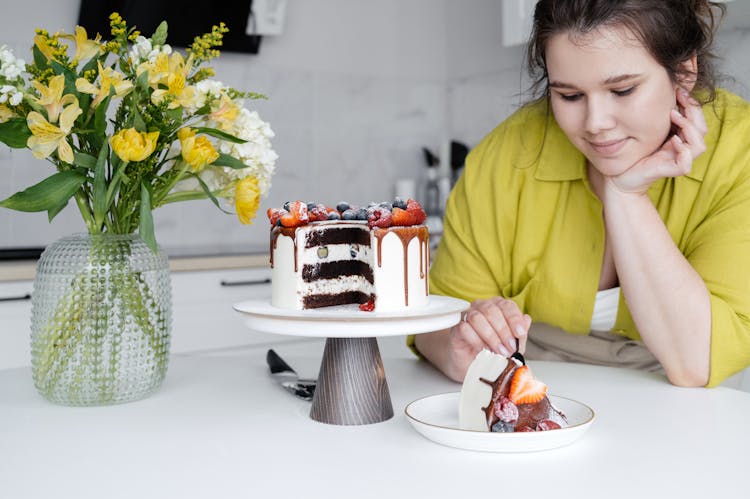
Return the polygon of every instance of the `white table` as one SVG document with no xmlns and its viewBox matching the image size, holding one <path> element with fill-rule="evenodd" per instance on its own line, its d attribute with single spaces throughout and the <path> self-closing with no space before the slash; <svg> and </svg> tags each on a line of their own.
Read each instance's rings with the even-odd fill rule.
<svg viewBox="0 0 750 499">
<path fill-rule="evenodd" d="M 747 456 L 750 449 L 750 394 L 728 388 L 683 389 L 670 386 L 662 377 L 637 371 L 548 362 L 530 362 L 535 374 L 549 384 L 552 393 L 583 401 L 595 409 L 598 418 L 587 434 L 573 445 L 551 451 L 523 454 L 495 454 L 464 451 L 437 445 L 414 431 L 403 414 L 404 405 L 419 397 L 461 388 L 406 352 L 402 337 L 379 339 L 396 416 L 386 422 L 361 426 L 335 426 L 315 422 L 309 418 L 310 403 L 295 399 L 272 380 L 265 365 L 265 352 L 270 345 L 303 376 L 316 375 L 323 349 L 321 339 L 173 356 L 165 383 L 159 391 L 145 400 L 111 407 L 79 408 L 54 406 L 36 394 L 28 368 L 0 370 L 0 498 L 192 498 L 277 497 L 373 498 L 586 497 L 749 497 Z"/>
</svg>

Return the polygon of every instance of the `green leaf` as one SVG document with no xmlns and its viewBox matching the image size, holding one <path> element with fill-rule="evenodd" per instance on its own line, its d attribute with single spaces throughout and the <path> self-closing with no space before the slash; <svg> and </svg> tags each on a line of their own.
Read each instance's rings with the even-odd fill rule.
<svg viewBox="0 0 750 499">
<path fill-rule="evenodd" d="M 101 149 L 96 164 L 93 186 L 93 203 L 94 219 L 95 223 L 98 228 L 102 226 L 108 207 L 106 201 L 107 196 L 106 175 L 106 170 L 107 158 L 109 151 L 108 145 L 105 143 Z"/>
<path fill-rule="evenodd" d="M 133 112 L 133 127 L 139 132 L 146 132 L 148 131 L 144 120 L 141 114 L 135 106 L 132 110 Z"/>
<path fill-rule="evenodd" d="M 148 78 L 150 73 L 147 71 L 143 71 L 137 78 L 135 83 L 137 88 L 145 92 L 147 92 L 149 88 Z"/>
<path fill-rule="evenodd" d="M 155 238 L 153 220 L 151 206 L 151 194 L 150 187 L 144 180 L 141 184 L 140 220 L 139 221 L 139 235 L 144 240 L 154 253 L 157 253 L 157 244 Z"/>
<path fill-rule="evenodd" d="M 32 48 L 33 57 L 34 61 L 34 65 L 38 68 L 42 70 L 49 66 L 47 59 L 44 55 L 35 44 Z"/>
<path fill-rule="evenodd" d="M 157 28 L 151 38 L 152 45 L 164 45 L 167 39 L 168 31 L 168 25 L 166 21 L 162 21 Z"/>
<path fill-rule="evenodd" d="M 89 169 L 95 169 L 97 162 L 97 158 L 89 154 L 80 152 L 74 152 L 74 164 L 80 167 L 83 167 Z"/>
<path fill-rule="evenodd" d="M 86 175 L 79 170 L 71 170 L 63 172 L 56 173 L 42 181 L 0 202 L 0 206 L 18 211 L 33 212 L 54 210 L 66 203 L 86 180 Z"/>
<path fill-rule="evenodd" d="M 220 153 L 218 159 L 212 163 L 212 165 L 219 166 L 224 166 L 229 167 L 233 169 L 243 169 L 248 168 L 248 165 L 234 157 L 226 154 Z"/>
<path fill-rule="evenodd" d="M 61 211 L 68 205 L 69 199 L 67 200 L 56 207 L 52 208 L 48 210 L 48 222 L 52 222 L 52 221 L 56 216 Z"/>
<path fill-rule="evenodd" d="M 201 133 L 218 138 L 231 142 L 238 143 L 246 143 L 247 140 L 242 139 L 228 133 L 221 131 L 217 129 L 205 127 L 195 127 L 194 129 L 197 133 Z"/>
<path fill-rule="evenodd" d="M 199 183 L 206 194 L 209 198 L 215 205 L 218 208 L 223 212 L 227 214 L 233 214 L 223 208 L 222 208 L 218 200 L 205 183 L 198 175 L 192 174 L 192 175 Z"/>
<path fill-rule="evenodd" d="M 62 65 L 58 62 L 53 60 L 50 64 L 56 74 L 63 74 L 65 77 L 65 81 L 64 94 L 72 94 L 78 97 L 79 93 L 76 88 L 75 83 L 78 77 L 78 75 L 68 67 Z"/>
<path fill-rule="evenodd" d="M 107 112 L 111 98 L 113 94 L 113 90 L 111 90 L 110 94 L 98 104 L 95 111 L 94 124 L 95 135 L 98 138 L 105 136 L 107 124 Z M 99 143 L 101 148 L 101 139 Z"/>
<path fill-rule="evenodd" d="M 32 134 L 28 127 L 26 119 L 22 118 L 12 118 L 3 123 L 0 123 L 0 141 L 12 148 L 26 148 L 28 139 Z"/>
</svg>

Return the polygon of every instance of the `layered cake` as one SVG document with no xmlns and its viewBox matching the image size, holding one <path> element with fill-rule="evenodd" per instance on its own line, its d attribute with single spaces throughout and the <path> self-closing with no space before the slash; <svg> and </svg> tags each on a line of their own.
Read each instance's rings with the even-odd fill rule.
<svg viewBox="0 0 750 499">
<path fill-rule="evenodd" d="M 509 432 L 543 431 L 562 428 L 567 425 L 566 416 L 554 407 L 547 396 L 547 386 L 533 376 L 528 366 L 516 358 L 508 358 L 492 353 L 487 350 L 482 350 L 469 367 L 462 388 L 459 405 L 459 428 L 476 431 Z"/>
<path fill-rule="evenodd" d="M 270 250 L 272 273 L 272 306 L 299 310 L 347 304 L 359 304 L 362 310 L 392 311 L 423 306 L 428 303 L 429 233 L 424 223 L 426 216 L 419 203 L 411 199 L 404 201 L 397 199 L 392 202 L 373 203 L 361 209 L 343 202 L 332 208 L 324 205 L 297 201 L 288 203 L 281 209 L 269 209 L 267 214 L 271 224 Z"/>
</svg>

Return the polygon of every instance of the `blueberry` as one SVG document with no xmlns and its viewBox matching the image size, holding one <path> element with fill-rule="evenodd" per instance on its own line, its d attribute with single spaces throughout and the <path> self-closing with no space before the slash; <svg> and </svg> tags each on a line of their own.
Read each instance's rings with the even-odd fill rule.
<svg viewBox="0 0 750 499">
<path fill-rule="evenodd" d="M 373 202 L 369 202 L 367 206 L 369 208 L 377 207 L 379 204 L 380 203 Z"/>
<path fill-rule="evenodd" d="M 357 214 L 354 210 L 350 209 L 348 209 L 342 212 L 342 219 L 345 220 L 356 220 L 357 218 Z"/>
<path fill-rule="evenodd" d="M 393 207 L 397 207 L 401 209 L 407 209 L 407 202 L 398 197 L 395 197 L 392 204 Z"/>
<path fill-rule="evenodd" d="M 391 203 L 386 201 L 384 202 L 379 203 L 379 207 L 387 209 L 388 211 L 392 211 L 394 205 Z"/>
<path fill-rule="evenodd" d="M 281 227 L 282 225 L 280 217 L 276 222 L 275 226 Z"/>
<path fill-rule="evenodd" d="M 284 210 L 289 211 L 290 209 L 290 201 L 288 201 L 284 203 L 283 208 Z"/>
<path fill-rule="evenodd" d="M 350 246 L 350 255 L 352 258 L 356 258 L 358 252 L 359 246 L 357 245 L 354 245 Z"/>
<path fill-rule="evenodd" d="M 368 220 L 368 212 L 366 208 L 359 208 L 356 212 L 356 219 L 359 220 Z"/>
<path fill-rule="evenodd" d="M 317 203 L 306 203 L 308 211 L 308 212 L 313 210 L 317 205 Z"/>
<path fill-rule="evenodd" d="M 498 432 L 507 433 L 514 432 L 514 424 L 505 422 L 499 421 L 492 426 L 491 431 L 494 432 Z"/>
<path fill-rule="evenodd" d="M 341 217 L 338 212 L 333 211 L 327 214 L 327 220 L 340 220 L 341 218 Z"/>
<path fill-rule="evenodd" d="M 342 201 L 336 205 L 336 209 L 340 212 L 343 212 L 350 209 L 350 206 L 348 202 Z"/>
</svg>

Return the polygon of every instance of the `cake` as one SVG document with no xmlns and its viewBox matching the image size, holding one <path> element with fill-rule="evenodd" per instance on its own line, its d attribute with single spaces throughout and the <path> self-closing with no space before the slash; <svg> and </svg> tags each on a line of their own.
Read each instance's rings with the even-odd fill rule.
<svg viewBox="0 0 750 499">
<path fill-rule="evenodd" d="M 372 203 L 364 208 L 356 208 L 343 201 L 333 208 L 320 204 L 297 201 L 288 203 L 281 209 L 271 208 L 267 213 L 271 225 L 270 240 L 270 262 L 272 269 L 272 306 L 300 310 L 348 304 L 360 304 L 361 310 L 393 311 L 422 307 L 428 303 L 429 233 L 424 223 L 426 216 L 419 203 L 411 199 L 404 201 L 397 199 L 392 202 Z"/>
<path fill-rule="evenodd" d="M 534 377 L 529 367 L 515 356 L 507 358 L 482 349 L 468 368 L 461 391 L 459 406 L 459 427 L 466 430 L 500 432 L 540 431 L 558 429 L 567 425 L 566 416 L 553 406 L 548 397 L 546 385 Z"/>
</svg>

